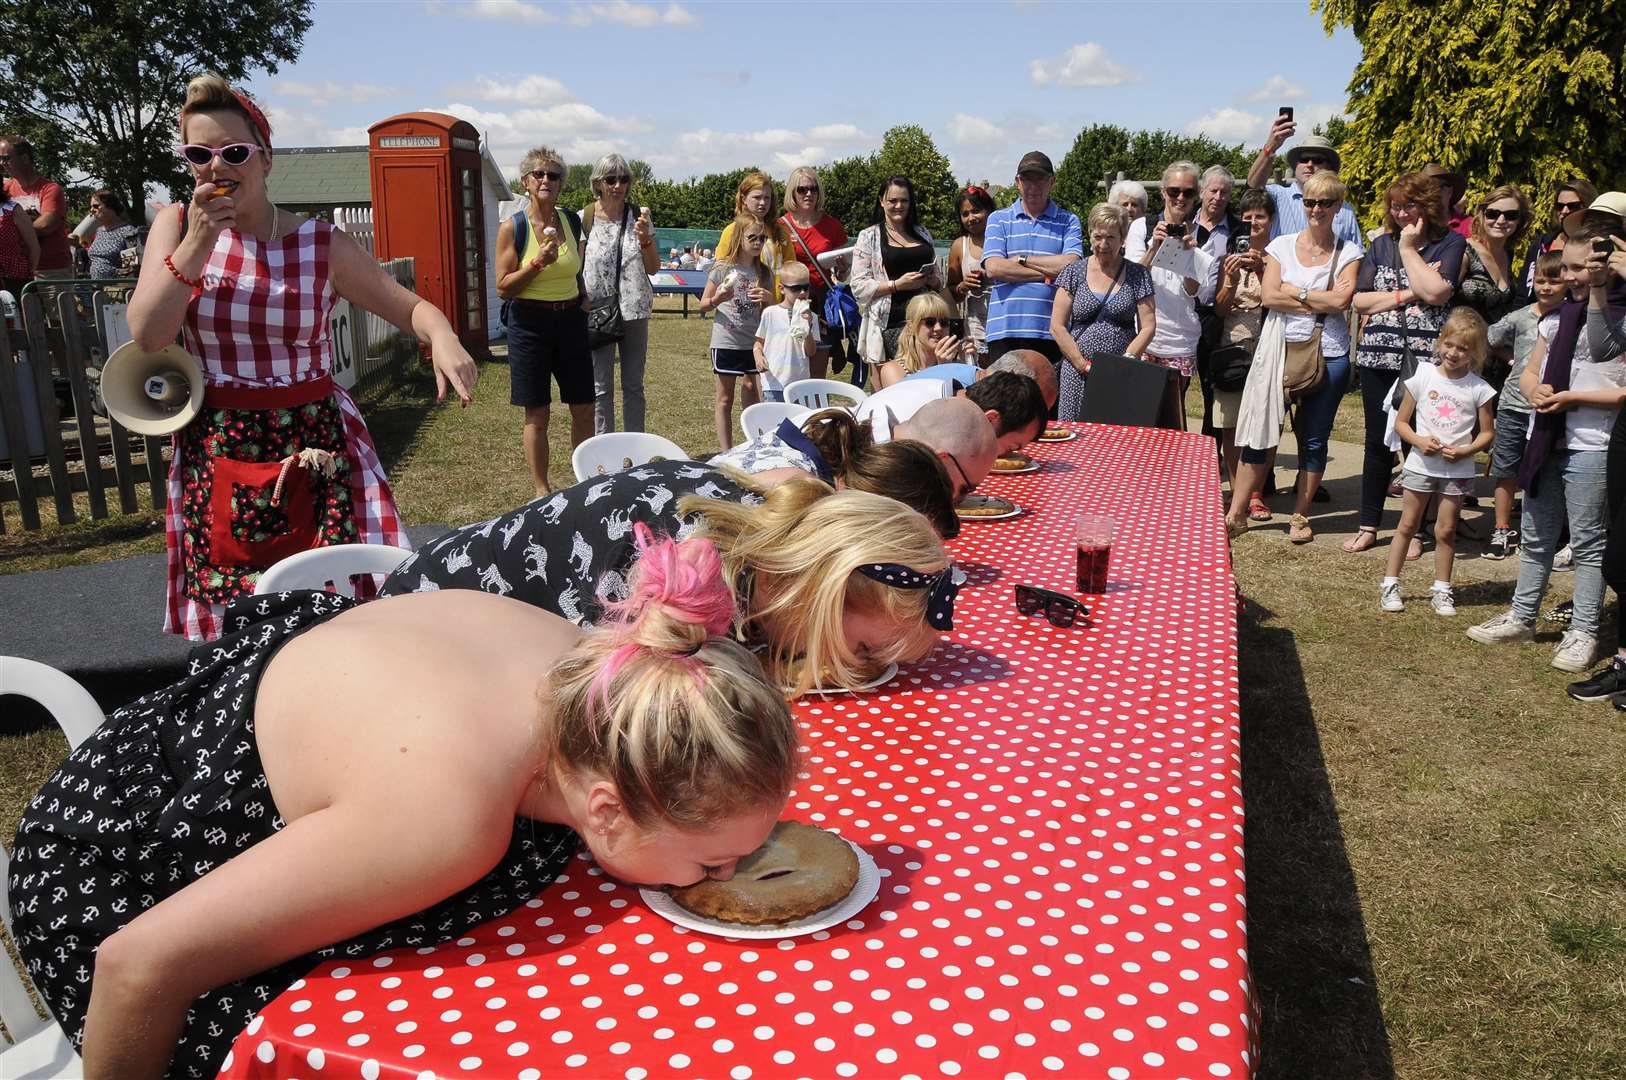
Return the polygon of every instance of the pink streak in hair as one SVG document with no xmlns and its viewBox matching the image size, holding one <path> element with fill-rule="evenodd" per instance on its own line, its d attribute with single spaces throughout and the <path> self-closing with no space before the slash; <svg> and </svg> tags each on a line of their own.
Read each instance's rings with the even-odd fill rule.
<svg viewBox="0 0 1626 1080">
<path fill-rule="evenodd" d="M 645 647 L 630 640 L 647 613 L 658 608 L 673 618 L 703 627 L 708 637 L 725 635 L 736 619 L 737 609 L 723 577 L 722 561 L 714 544 L 704 539 L 675 540 L 655 536 L 645 524 L 634 525 L 634 538 L 639 554 L 632 572 L 631 591 L 626 599 L 609 605 L 608 612 L 616 625 L 610 631 L 624 641 L 606 659 L 590 691 L 590 699 L 597 698 L 607 707 L 609 687 L 616 674 Z M 702 684 L 706 669 L 692 654 L 664 653 L 667 657 L 684 662 Z"/>
</svg>

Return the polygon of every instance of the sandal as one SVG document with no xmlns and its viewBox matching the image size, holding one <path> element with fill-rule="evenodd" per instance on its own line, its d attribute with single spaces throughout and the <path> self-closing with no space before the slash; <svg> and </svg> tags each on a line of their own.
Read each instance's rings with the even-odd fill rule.
<svg viewBox="0 0 1626 1080">
<path fill-rule="evenodd" d="M 1313 541 L 1314 535 L 1308 517 L 1296 513 L 1291 516 L 1288 537 L 1293 544 L 1304 544 Z"/>
<path fill-rule="evenodd" d="M 1377 538 L 1377 529 L 1373 527 L 1361 526 L 1355 535 L 1345 541 L 1342 545 L 1342 550 L 1351 554 L 1363 552 L 1376 546 Z"/>
<path fill-rule="evenodd" d="M 1426 540 L 1421 531 L 1410 540 L 1405 558 L 1406 561 L 1418 561 L 1424 553 L 1432 547 L 1432 541 Z"/>
<path fill-rule="evenodd" d="M 1234 541 L 1247 533 L 1250 524 L 1246 518 L 1240 521 L 1235 521 L 1227 517 L 1225 520 L 1228 540 Z"/>
<path fill-rule="evenodd" d="M 1270 521 L 1273 515 L 1271 510 L 1257 493 L 1250 498 L 1248 518 L 1253 521 L 1266 522 Z"/>
</svg>

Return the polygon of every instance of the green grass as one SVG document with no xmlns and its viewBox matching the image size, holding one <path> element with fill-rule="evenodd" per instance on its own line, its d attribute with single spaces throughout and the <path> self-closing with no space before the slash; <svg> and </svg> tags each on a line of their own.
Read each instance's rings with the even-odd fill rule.
<svg viewBox="0 0 1626 1080">
<path fill-rule="evenodd" d="M 1626 1076 L 1626 769 L 1626 725 L 1609 706 L 1575 706 L 1563 696 L 1565 677 L 1545 665 L 1551 634 L 1539 645 L 1492 650 L 1468 642 L 1461 630 L 1505 606 L 1512 585 L 1463 577 L 1457 620 L 1439 620 L 1421 603 L 1425 569 L 1407 569 L 1410 608 L 1399 617 L 1377 611 L 1372 562 L 1263 532 L 1238 541 L 1235 566 L 1249 605 L 1239 627 L 1251 960 L 1263 1011 L 1263 1077 L 1279 1078 L 1399 1076 L 1432 1080 Z M 424 379 L 368 398 L 364 406 L 409 521 L 461 523 L 515 506 L 531 494 L 519 444 L 519 413 L 507 403 L 506 367 L 486 363 L 470 409 L 431 405 Z M 652 331 L 650 426 L 697 452 L 711 448 L 711 379 L 704 357 L 709 323 L 658 316 Z M 161 549 L 162 538 L 120 521 L 20 540 L 15 530 L 0 539 L 0 558 L 34 567 Z M 0 835 L 9 835 L 28 796 L 65 752 L 59 735 L 0 736 Z M 1359 442 L 1359 398 L 1345 404 L 1334 437 Z M 565 424 L 555 422 L 553 480 L 569 480 Z"/>
</svg>

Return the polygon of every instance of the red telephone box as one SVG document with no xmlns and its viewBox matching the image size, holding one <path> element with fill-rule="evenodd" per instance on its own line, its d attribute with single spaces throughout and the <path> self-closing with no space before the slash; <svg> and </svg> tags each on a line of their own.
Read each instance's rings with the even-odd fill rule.
<svg viewBox="0 0 1626 1080">
<path fill-rule="evenodd" d="M 483 351 L 487 344 L 485 224 L 483 202 L 483 170 L 478 132 L 472 125 L 447 114 L 414 111 L 389 118 L 369 127 L 371 188 L 374 205 L 375 255 L 381 259 L 411 257 L 415 259 L 416 292 L 444 312 L 466 349 Z"/>
</svg>

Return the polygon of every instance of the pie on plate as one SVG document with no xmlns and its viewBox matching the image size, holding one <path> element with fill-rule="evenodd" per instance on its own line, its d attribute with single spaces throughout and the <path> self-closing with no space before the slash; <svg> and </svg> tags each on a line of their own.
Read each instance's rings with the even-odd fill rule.
<svg viewBox="0 0 1626 1080">
<path fill-rule="evenodd" d="M 1018 509 L 1015 503 L 997 496 L 972 494 L 965 497 L 955 507 L 957 515 L 963 519 L 991 519 L 1015 515 Z"/>
<path fill-rule="evenodd" d="M 813 826 L 788 821 L 778 823 L 763 846 L 737 863 L 733 877 L 727 881 L 707 879 L 696 884 L 670 890 L 669 896 L 685 909 L 704 918 L 752 926 L 787 923 L 802 919 L 839 903 L 852 892 L 859 879 L 859 861 L 851 846 L 838 835 Z"/>
<path fill-rule="evenodd" d="M 1076 437 L 1076 432 L 1069 428 L 1047 426 L 1038 437 L 1038 441 L 1045 442 L 1054 442 L 1067 441 Z"/>
<path fill-rule="evenodd" d="M 1020 453 L 1010 453 L 1012 454 L 997 457 L 991 471 L 998 473 L 1017 473 L 1026 471 L 1033 466 L 1033 459 Z"/>
</svg>

